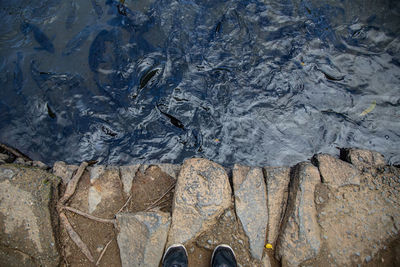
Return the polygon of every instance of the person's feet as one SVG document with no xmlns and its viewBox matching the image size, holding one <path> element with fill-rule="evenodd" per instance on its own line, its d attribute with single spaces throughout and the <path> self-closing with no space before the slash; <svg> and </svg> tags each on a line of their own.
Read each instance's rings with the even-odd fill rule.
<svg viewBox="0 0 400 267">
<path fill-rule="evenodd" d="M 175 244 L 168 247 L 168 248 L 165 253 L 162 260 L 162 267 L 187 267 L 188 265 L 188 259 L 187 252 L 184 246 L 180 244 Z"/>
<path fill-rule="evenodd" d="M 165 253 L 162 260 L 162 267 L 188 267 L 188 257 L 187 252 L 184 246 L 180 244 L 176 244 L 169 246 Z M 235 255 L 231 247 L 227 245 L 218 245 L 214 250 L 212 255 L 211 264 L 212 267 L 237 267 L 237 263 L 236 260 Z"/>
<path fill-rule="evenodd" d="M 237 267 L 237 263 L 236 260 L 235 255 L 231 247 L 227 245 L 218 245 L 214 250 L 211 261 L 211 266 L 214 267 Z"/>
</svg>

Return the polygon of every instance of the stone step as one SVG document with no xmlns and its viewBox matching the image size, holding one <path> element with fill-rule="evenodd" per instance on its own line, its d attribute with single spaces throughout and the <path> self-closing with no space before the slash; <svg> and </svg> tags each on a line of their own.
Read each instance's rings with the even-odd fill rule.
<svg viewBox="0 0 400 267">
<path fill-rule="evenodd" d="M 347 266 L 361 264 L 389 265 L 399 263 L 400 247 L 400 168 L 385 165 L 383 157 L 377 152 L 355 149 L 342 149 L 340 159 L 327 155 L 315 155 L 310 162 L 304 162 L 292 167 L 266 167 L 262 168 L 234 165 L 232 172 L 206 159 L 188 159 L 181 165 L 164 164 L 121 166 L 97 166 L 87 167 L 80 180 L 74 194 L 66 204 L 70 209 L 64 211 L 72 227 L 87 246 L 95 261 L 91 263 L 71 239 L 65 229 L 57 227 L 57 216 L 55 208 L 57 185 L 61 181 L 61 193 L 79 167 L 58 162 L 52 168 L 53 175 L 37 167 L 7 164 L 0 165 L 0 199 L 0 262 L 8 266 L 31 265 L 55 266 L 61 257 L 61 265 L 76 266 L 92 266 L 100 257 L 99 266 L 158 266 L 167 245 L 182 242 L 188 249 L 190 266 L 209 266 L 212 251 L 218 244 L 225 243 L 230 245 L 236 253 L 239 266 L 267 266 L 334 265 Z M 101 222 L 89 216 L 107 219 Z"/>
</svg>

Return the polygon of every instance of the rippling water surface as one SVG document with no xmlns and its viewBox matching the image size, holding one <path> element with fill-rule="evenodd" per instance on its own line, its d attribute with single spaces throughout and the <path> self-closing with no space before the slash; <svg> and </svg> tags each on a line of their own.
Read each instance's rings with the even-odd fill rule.
<svg viewBox="0 0 400 267">
<path fill-rule="evenodd" d="M 391 163 L 400 164 L 400 1 L 363 1 L 359 0 L 321 1 L 312 0 L 230 1 L 192 0 L 125 0 L 127 16 L 119 15 L 116 1 L 1 0 L 0 55 L 0 141 L 18 148 L 32 158 L 51 164 L 57 159 L 73 163 L 96 158 L 103 164 L 123 164 L 150 161 L 181 163 L 185 158 L 195 156 L 211 159 L 226 166 L 236 163 L 251 165 L 276 165 L 291 164 L 304 160 L 319 152 L 337 153 L 336 147 L 361 147 L 382 152 Z"/>
</svg>

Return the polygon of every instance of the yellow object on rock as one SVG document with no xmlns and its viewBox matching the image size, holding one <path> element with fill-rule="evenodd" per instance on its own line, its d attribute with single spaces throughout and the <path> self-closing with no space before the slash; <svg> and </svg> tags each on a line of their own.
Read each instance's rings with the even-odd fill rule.
<svg viewBox="0 0 400 267">
<path fill-rule="evenodd" d="M 264 246 L 268 249 L 273 249 L 273 248 L 272 244 L 269 244 L 269 243 Z"/>
</svg>

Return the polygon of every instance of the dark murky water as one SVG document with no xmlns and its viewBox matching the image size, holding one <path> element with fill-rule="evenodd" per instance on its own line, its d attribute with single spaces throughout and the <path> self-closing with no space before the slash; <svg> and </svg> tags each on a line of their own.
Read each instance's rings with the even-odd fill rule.
<svg viewBox="0 0 400 267">
<path fill-rule="evenodd" d="M 393 163 L 400 163 L 400 1 L 379 0 L 373 1 L 350 0 L 334 1 L 298 0 L 242 1 L 127 0 L 127 17 L 119 15 L 115 0 L 71 1 L 1 0 L 0 59 L 0 141 L 18 148 L 32 158 L 51 163 L 55 160 L 63 160 L 71 163 L 98 158 L 102 163 L 115 164 L 149 161 L 181 163 L 187 157 L 197 156 L 208 158 L 227 166 L 236 162 L 251 165 L 279 165 L 296 163 L 320 152 L 337 153 L 336 147 L 360 147 L 380 151 Z"/>
</svg>

